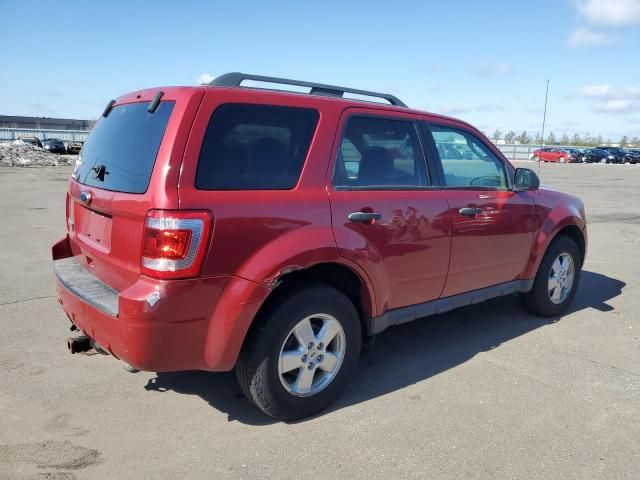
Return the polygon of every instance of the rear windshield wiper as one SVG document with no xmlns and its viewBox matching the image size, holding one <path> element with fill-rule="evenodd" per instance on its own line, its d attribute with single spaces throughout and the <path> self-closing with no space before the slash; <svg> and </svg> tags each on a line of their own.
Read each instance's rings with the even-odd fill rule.
<svg viewBox="0 0 640 480">
<path fill-rule="evenodd" d="M 103 112 L 102 116 L 105 117 L 107 117 L 116 102 L 114 101 L 116 100 L 111 100 L 108 104 Z"/>
<path fill-rule="evenodd" d="M 151 102 L 148 108 L 148 112 L 150 113 L 154 113 L 157 109 L 159 105 L 161 99 L 164 94 L 164 92 L 163 91 L 159 91 L 155 96 Z"/>
</svg>

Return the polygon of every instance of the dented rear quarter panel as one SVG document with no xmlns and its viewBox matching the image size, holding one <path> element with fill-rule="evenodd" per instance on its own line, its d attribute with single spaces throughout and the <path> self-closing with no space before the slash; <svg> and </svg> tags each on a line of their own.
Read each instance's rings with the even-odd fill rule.
<svg viewBox="0 0 640 480">
<path fill-rule="evenodd" d="M 365 272 L 339 256 L 332 227 L 331 208 L 325 182 L 337 124 L 344 105 L 323 98 L 294 96 L 236 89 L 212 88 L 206 90 L 194 121 L 184 155 L 179 182 L 180 210 L 209 210 L 213 219 L 213 229 L 201 275 L 205 277 L 232 277 L 221 293 L 210 316 L 204 354 L 207 367 L 214 370 L 232 369 L 246 334 L 257 312 L 284 274 L 322 263 L 341 263 L 354 271 L 365 285 L 363 310 L 369 315 L 375 314 L 372 288 Z M 246 103 L 313 108 L 319 112 L 318 124 L 297 185 L 291 190 L 200 190 L 196 188 L 196 173 L 202 144 L 209 122 L 217 107 L 229 103 Z"/>
</svg>

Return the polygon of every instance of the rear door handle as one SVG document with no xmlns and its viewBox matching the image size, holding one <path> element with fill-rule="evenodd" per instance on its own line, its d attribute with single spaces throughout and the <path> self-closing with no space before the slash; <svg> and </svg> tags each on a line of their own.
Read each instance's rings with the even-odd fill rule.
<svg viewBox="0 0 640 480">
<path fill-rule="evenodd" d="M 474 216 L 479 214 L 482 213 L 482 208 L 466 207 L 465 208 L 461 208 L 458 213 L 464 216 Z"/>
<path fill-rule="evenodd" d="M 382 214 L 375 212 L 363 212 L 359 211 L 357 212 L 353 212 L 348 215 L 348 220 L 353 222 L 357 222 L 366 223 L 376 221 L 382 218 Z"/>
</svg>

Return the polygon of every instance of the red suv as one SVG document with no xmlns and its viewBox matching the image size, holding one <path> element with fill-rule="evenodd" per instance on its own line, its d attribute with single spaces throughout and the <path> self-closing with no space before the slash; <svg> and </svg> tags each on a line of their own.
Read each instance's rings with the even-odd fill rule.
<svg viewBox="0 0 640 480">
<path fill-rule="evenodd" d="M 409 109 L 395 96 L 312 83 L 234 73 L 221 76 L 207 86 L 155 88 L 127 94 L 110 103 L 87 140 L 70 181 L 66 201 L 67 235 L 51 248 L 59 301 L 79 335 L 69 339 L 71 351 L 93 348 L 107 352 L 134 368 L 153 371 L 201 370 L 220 371 L 235 369 L 244 394 L 267 414 L 284 419 L 300 418 L 322 409 L 337 397 L 355 372 L 363 340 L 392 326 L 500 296 L 519 292 L 528 311 L 544 316 L 562 315 L 575 295 L 587 242 L 584 207 L 578 198 L 539 187 L 538 177 L 529 169 L 515 169 L 481 132 L 459 120 Z M 276 83 L 309 88 L 308 94 L 270 90 Z"/>
</svg>

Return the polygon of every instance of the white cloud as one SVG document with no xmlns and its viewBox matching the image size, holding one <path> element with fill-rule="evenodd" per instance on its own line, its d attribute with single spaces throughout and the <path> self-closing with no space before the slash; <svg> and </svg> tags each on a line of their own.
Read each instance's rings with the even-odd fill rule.
<svg viewBox="0 0 640 480">
<path fill-rule="evenodd" d="M 203 73 L 197 77 L 196 82 L 198 85 L 210 83 L 215 77 L 209 73 L 205 72 L 206 73 Z"/>
<path fill-rule="evenodd" d="M 577 95 L 580 96 L 598 98 L 604 98 L 608 97 L 612 95 L 614 91 L 614 87 L 609 84 L 602 84 L 600 85 L 594 85 L 586 86 L 581 89 Z"/>
<path fill-rule="evenodd" d="M 444 105 L 440 105 L 437 111 L 440 113 L 447 115 L 458 115 L 470 112 L 470 109 L 466 107 L 455 104 L 448 104 Z"/>
<path fill-rule="evenodd" d="M 606 84 L 588 85 L 583 87 L 569 96 L 586 98 L 592 102 L 591 110 L 598 113 L 607 113 L 626 114 L 640 112 L 640 86 L 621 86 L 604 83 Z"/>
<path fill-rule="evenodd" d="M 627 25 L 640 24 L 640 0 L 579 0 L 576 4 L 577 10 L 585 19 L 594 24 L 613 26 L 622 26 Z"/>
<path fill-rule="evenodd" d="M 436 85 L 426 88 L 426 91 L 430 93 L 444 93 L 448 90 L 445 86 L 441 85 Z"/>
<path fill-rule="evenodd" d="M 39 102 L 29 103 L 28 107 L 33 114 L 37 116 L 57 116 L 58 112 L 48 104 Z"/>
<path fill-rule="evenodd" d="M 606 100 L 608 101 L 598 102 L 593 106 L 592 110 L 599 113 L 619 113 L 626 114 L 638 112 L 640 111 L 640 103 L 630 100 Z"/>
<path fill-rule="evenodd" d="M 612 35 L 594 31 L 584 28 L 577 28 L 570 36 L 568 40 L 568 45 L 573 48 L 585 47 L 604 46 L 610 45 L 614 43 L 615 39 Z"/>
<path fill-rule="evenodd" d="M 493 62 L 483 62 L 485 63 L 480 63 L 473 66 L 474 72 L 479 76 L 483 78 L 506 77 L 510 75 L 512 71 L 511 67 L 507 63 Z"/>
<path fill-rule="evenodd" d="M 590 85 L 582 87 L 574 96 L 598 99 L 610 100 L 640 99 L 640 86 L 628 86 L 624 87 L 607 84 L 600 84 L 598 85 Z"/>
<path fill-rule="evenodd" d="M 476 109 L 477 112 L 489 113 L 494 112 L 500 112 L 505 110 L 503 106 L 495 104 L 486 104 L 482 105 L 479 105 Z"/>
</svg>

